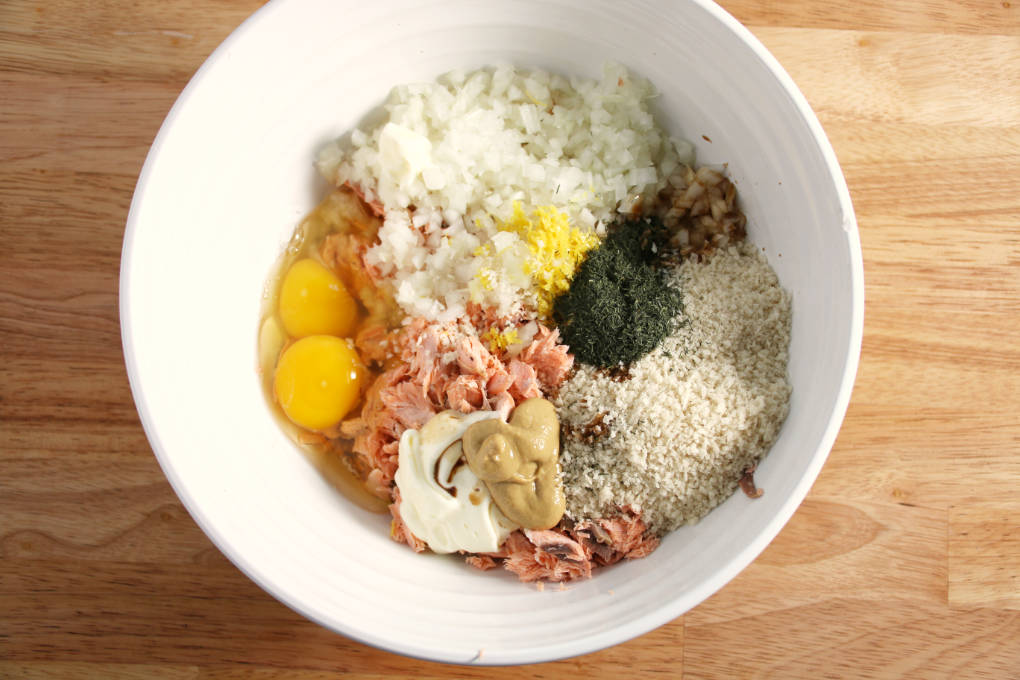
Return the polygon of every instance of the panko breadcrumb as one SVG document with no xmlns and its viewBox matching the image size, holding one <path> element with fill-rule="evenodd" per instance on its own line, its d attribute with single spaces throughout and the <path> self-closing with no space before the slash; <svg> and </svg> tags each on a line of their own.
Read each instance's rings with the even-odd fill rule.
<svg viewBox="0 0 1020 680">
<path fill-rule="evenodd" d="M 749 243 L 741 242 L 698 261 L 690 258 L 671 271 L 671 283 L 682 290 L 684 311 L 675 331 L 658 348 L 630 366 L 628 380 L 582 365 L 562 387 L 556 401 L 566 432 L 561 453 L 568 516 L 576 520 L 612 516 L 628 505 L 639 511 L 651 530 L 660 536 L 684 524 L 695 522 L 733 493 L 744 470 L 760 459 L 772 445 L 786 416 L 791 389 L 786 372 L 792 302 L 763 255 Z M 585 427 L 595 421 L 600 425 L 596 437 Z"/>
</svg>

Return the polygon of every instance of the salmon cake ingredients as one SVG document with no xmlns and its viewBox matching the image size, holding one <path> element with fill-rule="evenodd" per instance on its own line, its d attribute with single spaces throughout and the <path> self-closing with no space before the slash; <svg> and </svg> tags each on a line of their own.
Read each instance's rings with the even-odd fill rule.
<svg viewBox="0 0 1020 680">
<path fill-rule="evenodd" d="M 525 582 L 560 582 L 590 578 L 601 568 L 650 555 L 671 531 L 697 520 L 732 495 L 767 454 L 786 416 L 791 389 L 786 374 L 791 301 L 764 257 L 746 238 L 749 225 L 724 167 L 697 167 L 692 144 L 669 136 L 651 114 L 656 88 L 617 64 L 606 64 L 600 79 L 579 78 L 506 66 L 451 72 L 430 83 L 396 86 L 377 117 L 321 149 L 316 166 L 335 188 L 297 228 L 267 285 L 258 341 L 263 390 L 281 425 L 301 448 L 335 464 L 342 489 L 360 506 L 388 513 L 390 537 L 417 552 L 455 556 L 480 571 L 501 568 Z"/>
</svg>

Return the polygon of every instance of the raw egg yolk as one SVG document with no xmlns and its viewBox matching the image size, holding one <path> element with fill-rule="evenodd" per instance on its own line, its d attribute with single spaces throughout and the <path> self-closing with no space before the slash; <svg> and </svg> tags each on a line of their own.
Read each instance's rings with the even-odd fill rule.
<svg viewBox="0 0 1020 680">
<path fill-rule="evenodd" d="M 294 263 L 286 273 L 281 286 L 279 301 L 279 316 L 289 336 L 296 338 L 319 334 L 342 336 L 350 336 L 354 329 L 358 314 L 357 304 L 338 277 L 334 273 L 314 259 L 303 259 Z"/>
<path fill-rule="evenodd" d="M 338 424 L 358 401 L 364 373 L 364 369 L 350 341 L 327 335 L 311 335 L 296 341 L 284 350 L 279 359 L 274 378 L 274 392 L 277 400 L 287 417 L 298 425 L 310 430 L 322 430 Z"/>
</svg>

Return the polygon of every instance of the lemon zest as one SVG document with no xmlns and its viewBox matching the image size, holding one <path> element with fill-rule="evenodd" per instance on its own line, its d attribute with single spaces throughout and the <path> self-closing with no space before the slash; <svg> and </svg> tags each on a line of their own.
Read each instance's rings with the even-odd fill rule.
<svg viewBox="0 0 1020 680">
<path fill-rule="evenodd" d="M 546 108 L 546 105 L 531 94 L 529 91 L 525 90 L 524 94 L 528 97 L 532 103 L 540 108 Z"/>
<path fill-rule="evenodd" d="M 518 330 L 514 328 L 507 329 L 502 331 L 496 327 L 490 327 L 481 337 L 482 340 L 488 343 L 491 352 L 505 351 L 510 346 L 520 341 Z"/>
<path fill-rule="evenodd" d="M 501 230 L 517 233 L 528 246 L 532 257 L 525 263 L 525 270 L 531 277 L 537 300 L 537 310 L 540 317 L 549 318 L 554 300 L 569 289 L 569 284 L 588 251 L 597 246 L 601 239 L 596 235 L 570 226 L 568 215 L 552 206 L 537 207 L 529 217 L 519 202 L 515 201 L 511 217 L 499 226 Z"/>
<path fill-rule="evenodd" d="M 489 291 L 493 290 L 495 285 L 495 271 L 485 267 L 480 267 L 477 274 L 477 277 L 483 289 Z"/>
</svg>

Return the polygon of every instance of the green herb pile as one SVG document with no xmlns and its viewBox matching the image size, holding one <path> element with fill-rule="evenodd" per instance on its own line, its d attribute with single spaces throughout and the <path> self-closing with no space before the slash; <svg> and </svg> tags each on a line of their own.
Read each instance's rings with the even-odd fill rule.
<svg viewBox="0 0 1020 680">
<path fill-rule="evenodd" d="M 591 251 L 574 276 L 568 291 L 554 301 L 553 314 L 566 343 L 579 362 L 603 368 L 629 364 L 655 349 L 674 329 L 674 322 L 682 310 L 681 293 L 667 284 L 665 272 L 655 267 L 657 251 L 661 252 L 659 238 L 663 231 L 660 224 L 642 220 L 620 222 L 611 228 L 608 236 L 599 247 Z"/>
</svg>

